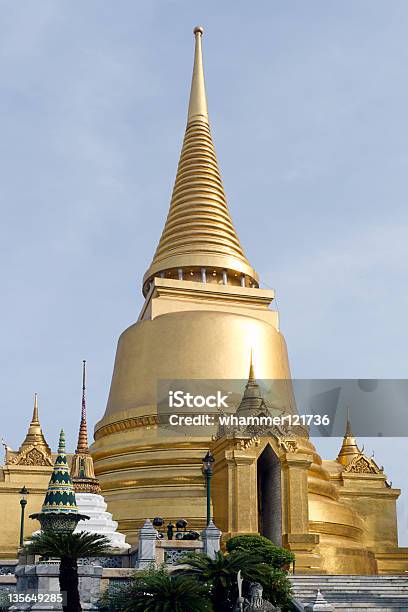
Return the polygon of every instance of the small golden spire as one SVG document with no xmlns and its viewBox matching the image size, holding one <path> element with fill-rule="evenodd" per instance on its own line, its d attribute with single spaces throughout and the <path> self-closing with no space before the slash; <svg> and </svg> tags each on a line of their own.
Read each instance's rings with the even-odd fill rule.
<svg viewBox="0 0 408 612">
<path fill-rule="evenodd" d="M 249 375 L 241 401 L 237 409 L 236 414 L 238 416 L 254 416 L 261 413 L 269 414 L 269 410 L 267 406 L 261 389 L 255 376 L 252 354 L 252 348 L 251 350 Z"/>
<path fill-rule="evenodd" d="M 248 380 L 250 381 L 254 381 L 256 380 L 255 377 L 253 363 L 253 352 L 251 347 L 250 356 L 250 363 L 249 376 Z"/>
<path fill-rule="evenodd" d="M 51 450 L 47 443 L 43 434 L 39 419 L 38 406 L 38 396 L 36 392 L 34 395 L 34 404 L 32 417 L 27 434 L 21 446 L 20 447 L 19 452 L 30 446 L 34 445 L 39 447 L 49 454 L 51 454 Z"/>
<path fill-rule="evenodd" d="M 353 437 L 352 428 L 351 430 L 350 414 L 350 410 L 348 405 L 347 407 L 347 413 L 346 426 L 345 437 Z"/>
<path fill-rule="evenodd" d="M 34 402 L 33 415 L 32 419 L 31 424 L 39 424 L 38 407 L 38 396 L 36 392 L 34 395 Z"/>
<path fill-rule="evenodd" d="M 196 26 L 193 31 L 195 36 L 195 51 L 193 72 L 188 113 L 187 125 L 198 118 L 208 124 L 208 110 L 206 94 L 202 54 L 202 48 L 201 41 L 203 33 L 203 28 L 200 26 Z"/>
<path fill-rule="evenodd" d="M 346 467 L 353 459 L 353 458 L 361 454 L 361 452 L 358 446 L 351 427 L 349 406 L 347 409 L 346 428 L 341 449 L 336 460 Z"/>
</svg>

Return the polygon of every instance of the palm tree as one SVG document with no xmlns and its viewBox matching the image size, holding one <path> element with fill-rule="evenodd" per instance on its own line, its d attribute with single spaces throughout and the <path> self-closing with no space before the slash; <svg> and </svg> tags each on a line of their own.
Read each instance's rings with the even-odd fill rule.
<svg viewBox="0 0 408 612">
<path fill-rule="evenodd" d="M 196 578 L 210 588 L 212 604 L 215 612 L 223 612 L 227 610 L 232 610 L 238 596 L 237 585 L 237 576 L 239 569 L 246 580 L 264 582 L 268 572 L 268 568 L 257 555 L 244 551 L 239 551 L 224 555 L 220 550 L 216 554 L 214 559 L 202 553 L 189 553 L 181 559 L 176 573 L 182 575 Z"/>
<path fill-rule="evenodd" d="M 111 547 L 109 540 L 104 536 L 85 532 L 73 533 L 64 533 L 44 531 L 32 536 L 31 541 L 26 545 L 25 549 L 27 553 L 47 557 L 60 559 L 60 563 L 59 584 L 61 593 L 66 593 L 66 602 L 63 606 L 64 612 L 81 612 L 81 608 L 79 592 L 78 567 L 78 559 L 84 557 L 93 557 L 107 554 Z"/>
<path fill-rule="evenodd" d="M 104 595 L 100 603 L 102 609 L 111 612 L 209 612 L 213 610 L 209 596 L 209 589 L 197 580 L 191 577 L 181 575 L 169 574 L 165 568 L 147 570 L 136 574 L 131 582 L 127 585 L 110 588 Z"/>
</svg>

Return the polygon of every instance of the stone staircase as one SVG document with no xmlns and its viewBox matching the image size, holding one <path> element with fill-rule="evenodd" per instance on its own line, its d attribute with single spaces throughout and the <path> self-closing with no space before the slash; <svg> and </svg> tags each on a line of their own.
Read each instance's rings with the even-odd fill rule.
<svg viewBox="0 0 408 612">
<path fill-rule="evenodd" d="M 339 575 L 335 576 L 329 575 L 296 575 L 290 577 L 293 587 L 294 596 L 304 605 L 315 600 L 319 587 L 327 602 L 331 604 L 335 610 L 349 610 L 356 612 L 367 610 L 374 612 L 393 612 L 397 610 L 408 612 L 408 575 L 385 575 L 375 576 Z"/>
</svg>

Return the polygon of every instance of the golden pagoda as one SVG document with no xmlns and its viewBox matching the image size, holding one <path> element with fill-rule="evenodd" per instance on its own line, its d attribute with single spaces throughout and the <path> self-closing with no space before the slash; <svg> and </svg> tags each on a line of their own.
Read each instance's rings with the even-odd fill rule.
<svg viewBox="0 0 408 612">
<path fill-rule="evenodd" d="M 0 558 L 12 558 L 16 556 L 19 545 L 20 515 L 20 491 L 24 486 L 29 492 L 27 499 L 27 516 L 32 513 L 38 512 L 41 508 L 53 468 L 53 456 L 49 446 L 45 439 L 39 419 L 38 398 L 35 393 L 33 413 L 26 436 L 18 451 L 13 451 L 9 446 L 5 445 L 5 454 L 4 463 L 0 468 L 0 524 L 7 525 L 7 529 L 2 529 L 0 533 Z M 25 520 L 24 537 L 31 534 L 37 527 L 33 521 Z"/>
<path fill-rule="evenodd" d="M 210 447 L 215 458 L 212 494 L 212 514 L 225 539 L 240 533 L 260 533 L 296 552 L 297 572 L 352 574 L 396 573 L 408 570 L 408 551 L 397 546 L 396 504 L 400 490 L 390 487 L 382 470 L 359 450 L 349 428 L 337 461 L 322 461 L 306 433 L 271 428 L 261 436 L 235 431 L 221 433 L 204 429 L 187 436 L 167 431 L 159 425 L 157 393 L 160 380 L 248 380 L 248 357 L 253 350 L 257 379 L 282 381 L 287 390 L 284 414 L 296 414 L 285 340 L 280 331 L 278 313 L 270 308 L 275 292 L 259 288 L 259 278 L 246 257 L 231 220 L 210 130 L 202 58 L 202 27 L 195 29 L 195 55 L 186 130 L 167 220 L 151 264 L 143 279 L 144 304 L 137 322 L 124 331 L 119 339 L 106 412 L 95 428 L 95 442 L 90 449 L 103 494 L 121 530 L 133 544 L 146 518 L 162 516 L 166 521 L 184 517 L 193 529 L 203 528 L 206 519 L 205 486 L 201 470 L 203 457 Z M 246 391 L 245 412 L 256 402 L 265 410 L 252 363 Z"/>
</svg>

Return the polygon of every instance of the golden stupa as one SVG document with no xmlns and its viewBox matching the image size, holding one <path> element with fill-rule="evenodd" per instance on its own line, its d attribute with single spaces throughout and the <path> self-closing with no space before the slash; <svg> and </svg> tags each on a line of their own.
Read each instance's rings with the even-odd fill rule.
<svg viewBox="0 0 408 612">
<path fill-rule="evenodd" d="M 287 413 L 297 410 L 291 400 L 291 385 L 286 343 L 279 329 L 278 313 L 270 308 L 275 292 L 259 288 L 259 278 L 246 258 L 231 220 L 210 131 L 202 59 L 202 28 L 196 27 L 195 33 L 195 56 L 186 130 L 167 220 L 151 264 L 143 279 L 144 303 L 138 321 L 123 332 L 119 339 L 108 403 L 104 417 L 95 426 L 95 442 L 91 448 L 96 473 L 109 508 L 130 542 L 135 542 L 146 517 L 163 516 L 166 521 L 184 517 L 192 528 L 201 529 L 206 519 L 205 487 L 201 470 L 203 456 L 210 447 L 215 457 L 212 497 L 213 518 L 225 538 L 242 533 L 261 533 L 296 552 L 297 572 L 359 574 L 396 573 L 408 570 L 408 551 L 397 547 L 396 501 L 400 492 L 389 485 L 382 470 L 359 449 L 348 425 L 339 460 L 323 461 L 306 435 L 272 431 L 261 437 L 244 435 L 237 431 L 216 435 L 203 429 L 198 436 L 167 435 L 159 427 L 156 396 L 158 380 L 219 379 L 248 380 L 249 356 L 253 350 L 254 360 L 249 376 L 252 392 L 258 379 L 288 381 Z"/>
</svg>

